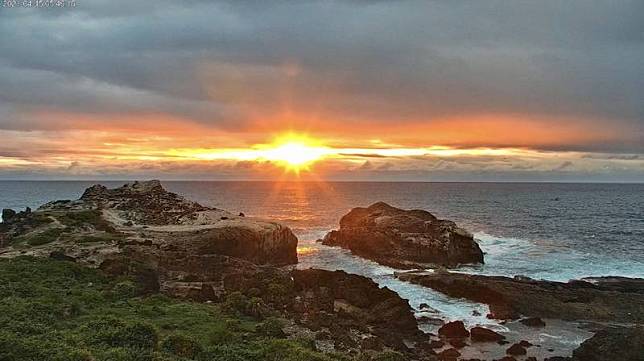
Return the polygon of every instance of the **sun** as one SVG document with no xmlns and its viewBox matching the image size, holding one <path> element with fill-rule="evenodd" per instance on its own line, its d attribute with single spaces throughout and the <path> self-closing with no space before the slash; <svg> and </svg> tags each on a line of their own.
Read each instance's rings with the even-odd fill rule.
<svg viewBox="0 0 644 361">
<path fill-rule="evenodd" d="M 311 138 L 307 136 L 291 133 L 277 137 L 273 143 L 260 147 L 260 158 L 277 163 L 283 166 L 287 169 L 298 173 L 302 170 L 308 170 L 311 164 L 322 159 L 330 153 L 330 149 L 322 145 L 320 141 Z"/>
</svg>

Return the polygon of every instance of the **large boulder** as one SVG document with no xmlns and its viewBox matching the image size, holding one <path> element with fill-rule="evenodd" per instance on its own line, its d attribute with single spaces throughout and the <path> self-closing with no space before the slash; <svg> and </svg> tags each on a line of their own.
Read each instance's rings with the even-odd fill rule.
<svg viewBox="0 0 644 361">
<path fill-rule="evenodd" d="M 340 219 L 340 228 L 327 234 L 322 241 L 324 245 L 337 246 L 349 249 L 356 254 L 383 264 L 399 268 L 415 268 L 420 263 L 430 263 L 451 266 L 468 263 L 483 263 L 483 253 L 471 234 L 459 227 L 452 221 L 438 219 L 429 212 L 422 210 L 405 210 L 393 207 L 383 202 L 378 202 L 366 208 L 355 208 Z"/>
<path fill-rule="evenodd" d="M 625 361 L 644 361 L 644 327 L 641 326 L 632 328 L 610 328 L 599 332 L 589 339 L 583 342 L 580 347 L 573 351 L 573 360 L 578 361 L 612 361 L 616 360 Z"/>
<path fill-rule="evenodd" d="M 464 338 L 470 336 L 470 332 L 464 327 L 464 323 L 461 321 L 453 321 L 445 324 L 438 330 L 438 334 L 442 337 L 449 338 Z"/>
<path fill-rule="evenodd" d="M 496 342 L 503 341 L 506 337 L 494 331 L 480 326 L 477 326 L 470 329 L 471 339 L 474 342 Z"/>
</svg>

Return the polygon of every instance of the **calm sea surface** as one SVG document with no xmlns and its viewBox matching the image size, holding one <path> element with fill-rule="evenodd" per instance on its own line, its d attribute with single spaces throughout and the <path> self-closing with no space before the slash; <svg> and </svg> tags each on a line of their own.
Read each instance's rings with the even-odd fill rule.
<svg viewBox="0 0 644 361">
<path fill-rule="evenodd" d="M 473 233 L 486 254 L 484 266 L 461 268 L 463 272 L 514 276 L 520 275 L 553 280 L 565 280 L 587 276 L 614 275 L 644 277 L 644 184 L 555 184 L 533 183 L 361 183 L 339 182 L 316 183 L 230 182 L 163 182 L 166 188 L 203 204 L 255 216 L 279 220 L 292 228 L 300 240 L 299 268 L 341 269 L 370 277 L 380 284 L 396 291 L 416 308 L 423 301 L 433 306 L 430 316 L 447 320 L 460 319 L 471 325 L 483 324 L 506 333 L 516 332 L 511 328 L 486 319 L 487 306 L 450 298 L 428 289 L 398 281 L 393 275 L 394 270 L 354 256 L 345 250 L 323 246 L 314 242 L 328 231 L 336 227 L 341 216 L 353 207 L 366 206 L 378 201 L 384 201 L 398 207 L 426 209 L 441 218 L 450 219 Z M 85 188 L 97 182 L 26 182 L 0 181 L 0 208 L 35 208 L 51 199 L 77 199 Z M 589 335 L 563 324 L 555 330 L 537 333 L 530 341 L 570 350 Z M 123 182 L 100 182 L 110 187 L 120 186 Z M 432 325 L 426 325 L 428 331 L 434 330 Z"/>
</svg>

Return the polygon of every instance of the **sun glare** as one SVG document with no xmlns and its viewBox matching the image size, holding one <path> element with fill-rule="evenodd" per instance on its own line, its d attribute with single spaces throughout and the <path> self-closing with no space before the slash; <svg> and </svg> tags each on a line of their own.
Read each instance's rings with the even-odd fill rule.
<svg viewBox="0 0 644 361">
<path fill-rule="evenodd" d="M 316 161 L 320 160 L 330 153 L 329 148 L 322 146 L 319 142 L 305 136 L 289 134 L 277 138 L 273 143 L 262 147 L 259 151 L 260 157 L 266 160 L 278 163 L 284 166 L 288 169 L 298 172 L 303 169 L 308 169 L 310 165 Z"/>
</svg>

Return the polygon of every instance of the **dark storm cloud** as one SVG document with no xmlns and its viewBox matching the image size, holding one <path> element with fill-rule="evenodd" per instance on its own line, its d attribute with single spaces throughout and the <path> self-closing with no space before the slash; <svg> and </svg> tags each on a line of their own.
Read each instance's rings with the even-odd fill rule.
<svg viewBox="0 0 644 361">
<path fill-rule="evenodd" d="M 18 115 L 26 109 L 42 108 L 73 112 L 105 113 L 120 112 L 164 112 L 221 128 L 244 128 L 247 111 L 257 109 L 264 113 L 276 112 L 283 103 L 280 88 L 287 87 L 294 105 L 347 121 L 395 122 L 430 121 L 435 117 L 486 113 L 571 116 L 584 123 L 624 130 L 625 139 L 599 144 L 572 144 L 560 146 L 561 150 L 596 150 L 640 153 L 644 149 L 644 62 L 644 2 L 640 1 L 342 1 L 163 1 L 143 2 L 105 0 L 80 2 L 76 8 L 53 11 L 45 9 L 2 9 L 0 21 L 0 129 L 56 128 L 26 120 Z"/>
</svg>

